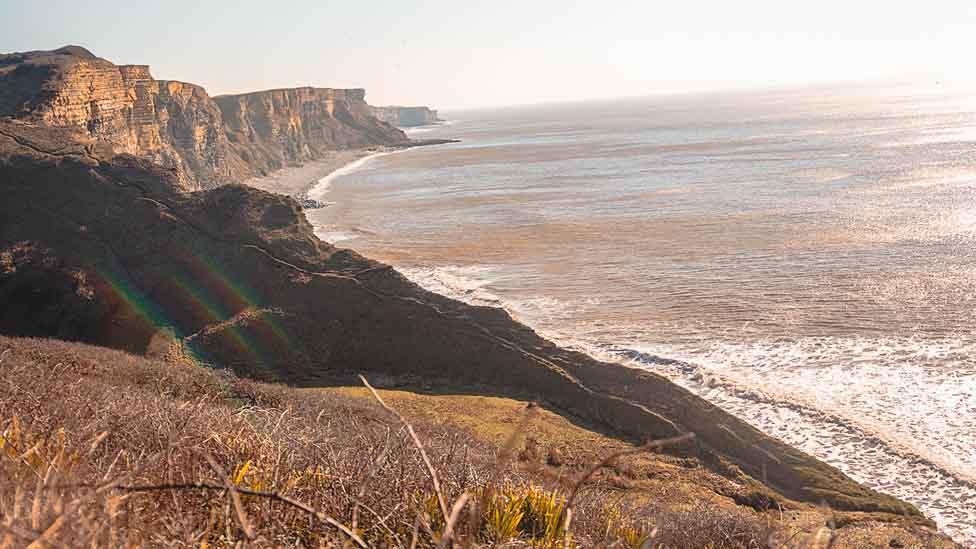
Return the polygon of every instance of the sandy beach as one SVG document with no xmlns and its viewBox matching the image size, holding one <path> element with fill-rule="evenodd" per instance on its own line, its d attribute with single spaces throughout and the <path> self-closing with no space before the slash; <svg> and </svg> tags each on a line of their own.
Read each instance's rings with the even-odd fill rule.
<svg viewBox="0 0 976 549">
<path fill-rule="evenodd" d="M 245 180 L 243 184 L 255 187 L 270 192 L 291 196 L 301 200 L 307 200 L 309 190 L 323 178 L 347 165 L 365 157 L 395 150 L 383 147 L 370 147 L 372 148 L 333 151 L 327 157 L 298 166 L 293 166 L 284 168 L 264 177 L 258 177 Z"/>
</svg>

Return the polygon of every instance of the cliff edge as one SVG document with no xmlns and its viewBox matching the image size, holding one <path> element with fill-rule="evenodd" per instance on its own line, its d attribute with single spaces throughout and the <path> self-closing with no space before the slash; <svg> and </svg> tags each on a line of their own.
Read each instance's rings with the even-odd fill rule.
<svg viewBox="0 0 976 549">
<path fill-rule="evenodd" d="M 37 51 L 0 55 L 0 115 L 43 125 L 70 129 L 111 145 L 116 153 L 142 157 L 171 170 L 186 187 L 201 189 L 241 181 L 292 164 L 318 158 L 325 150 L 376 145 L 398 145 L 410 142 L 401 131 L 372 117 L 362 89 L 299 88 L 211 98 L 203 87 L 183 82 L 155 80 L 146 65 L 116 65 L 75 45 L 51 51 Z"/>
<path fill-rule="evenodd" d="M 371 111 L 372 115 L 378 119 L 394 126 L 403 127 L 410 127 L 436 124 L 443 121 L 438 116 L 438 112 L 425 106 L 403 107 L 405 106 L 372 106 Z"/>
<path fill-rule="evenodd" d="M 304 87 L 263 91 L 237 95 L 218 96 L 214 98 L 222 114 L 227 135 L 234 151 L 260 175 L 265 175 L 281 167 L 319 158 L 328 150 L 358 148 L 377 145 L 390 146 L 404 145 L 409 142 L 405 134 L 373 116 L 365 100 L 365 90 Z"/>
</svg>

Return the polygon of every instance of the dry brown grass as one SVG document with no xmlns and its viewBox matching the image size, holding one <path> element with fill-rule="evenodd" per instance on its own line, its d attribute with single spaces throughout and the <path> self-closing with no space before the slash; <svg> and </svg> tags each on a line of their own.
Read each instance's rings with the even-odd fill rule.
<svg viewBox="0 0 976 549">
<path fill-rule="evenodd" d="M 458 546 L 625 547 L 766 547 L 774 533 L 769 517 L 747 509 L 719 509 L 704 502 L 682 507 L 640 504 L 622 498 L 609 481 L 617 474 L 610 467 L 595 486 L 588 486 L 568 505 L 584 469 L 557 478 L 519 463 L 516 436 L 500 443 L 449 421 L 427 421 L 422 416 L 398 417 L 371 400 L 335 392 L 313 392 L 254 382 L 192 364 L 148 360 L 109 350 L 48 340 L 0 339 L 0 545 L 8 547 L 129 546 L 215 547 L 220 546 L 446 546 L 453 542 Z M 563 510 L 572 506 L 568 530 Z"/>
<path fill-rule="evenodd" d="M 269 385 L 262 385 L 191 365 L 147 361 L 116 352 L 55 342 L 22 340 L 0 363 L 0 411 L 0 432 L 4 433 L 3 458 L 0 462 L 0 510 L 6 542 L 14 547 L 35 539 L 56 524 L 48 539 L 55 545 L 164 543 L 188 546 L 234 544 L 252 528 L 258 545 L 313 545 L 347 538 L 330 525 L 319 523 L 305 511 L 264 497 L 239 497 L 249 528 L 243 528 L 230 497 L 202 486 L 223 486 L 228 477 L 239 488 L 286 496 L 357 530 L 371 544 L 389 544 L 410 535 L 419 509 L 429 491 L 425 472 L 406 433 L 380 409 L 359 400 L 337 397 L 326 400 Z M 421 430 L 449 496 L 480 482 L 491 465 L 491 448 L 472 440 L 458 429 L 423 426 Z M 183 489 L 149 490 L 157 485 L 181 485 Z M 12 340 L 0 340 L 1 349 L 12 347 Z"/>
</svg>

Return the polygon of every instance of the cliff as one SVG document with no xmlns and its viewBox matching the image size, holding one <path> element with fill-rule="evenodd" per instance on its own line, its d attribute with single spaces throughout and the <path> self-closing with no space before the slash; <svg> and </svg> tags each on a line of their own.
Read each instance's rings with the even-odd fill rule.
<svg viewBox="0 0 976 549">
<path fill-rule="evenodd" d="M 251 173 L 246 165 L 231 154 L 222 127 L 220 113 L 203 88 L 190 84 L 154 80 L 145 65 L 117 66 L 80 48 L 68 47 L 50 52 L 30 52 L 0 56 L 0 89 L 6 92 L 0 102 L 0 114 L 51 126 L 69 128 L 111 145 L 116 152 L 145 157 L 176 172 L 178 178 L 190 187 L 204 187 L 236 180 Z"/>
<path fill-rule="evenodd" d="M 320 157 L 328 150 L 365 147 L 375 145 L 397 146 L 408 143 L 407 135 L 371 115 L 371 108 L 365 101 L 365 89 L 337 89 L 304 87 L 299 88 L 270 90 L 239 95 L 225 95 L 214 98 L 222 113 L 227 134 L 235 152 L 261 175 L 287 165 L 299 163 Z"/>
<path fill-rule="evenodd" d="M 424 106 L 409 107 L 397 106 L 375 106 L 371 108 L 372 115 L 378 119 L 394 126 L 403 127 L 409 127 L 435 124 L 442 121 L 438 116 L 437 111 Z"/>
<path fill-rule="evenodd" d="M 407 143 L 404 133 L 370 116 L 363 90 L 342 90 L 301 88 L 222 97 L 216 103 L 201 86 L 186 83 L 154 80 L 147 65 L 116 65 L 74 45 L 55 50 L 0 55 L 0 117 L 10 117 L 44 125 L 71 129 L 111 145 L 116 152 L 143 157 L 174 171 L 178 179 L 190 188 L 207 188 L 265 174 L 284 165 L 314 159 L 329 149 Z"/>
<path fill-rule="evenodd" d="M 9 335 L 59 337 L 141 353 L 166 333 L 201 361 L 235 369 L 239 374 L 308 386 L 328 384 L 346 373 L 371 372 L 419 379 L 442 390 L 509 395 L 539 401 L 580 423 L 632 440 L 695 432 L 696 442 L 671 450 L 693 467 L 704 467 L 731 480 L 737 502 L 757 508 L 810 508 L 825 502 L 847 522 L 866 518 L 929 524 L 913 506 L 859 485 L 839 471 L 769 436 L 657 375 L 595 360 L 585 355 L 557 347 L 497 309 L 471 306 L 422 290 L 389 267 L 318 240 L 294 199 L 236 185 L 187 194 L 175 174 L 140 158 L 115 154 L 87 134 L 0 120 L 0 275 L 0 332 Z"/>
</svg>

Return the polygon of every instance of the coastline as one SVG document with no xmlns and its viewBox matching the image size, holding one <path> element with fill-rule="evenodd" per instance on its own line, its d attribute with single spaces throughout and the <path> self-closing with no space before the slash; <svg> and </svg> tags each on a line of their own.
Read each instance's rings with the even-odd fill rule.
<svg viewBox="0 0 976 549">
<path fill-rule="evenodd" d="M 301 202 L 306 209 L 313 209 L 326 205 L 318 201 L 327 190 L 332 180 L 341 175 L 353 172 L 372 158 L 383 156 L 417 147 L 454 143 L 459 140 L 447 139 L 428 139 L 426 140 L 414 140 L 398 146 L 377 146 L 362 148 L 331 151 L 327 157 L 306 162 L 299 166 L 287 166 L 264 176 L 254 177 L 244 180 L 241 184 L 269 192 L 293 197 Z"/>
<path fill-rule="evenodd" d="M 391 149 L 373 150 L 364 150 L 365 154 L 352 159 L 340 166 L 335 167 L 329 172 L 318 178 L 307 188 L 301 193 L 308 199 L 318 202 L 328 191 L 335 178 L 352 173 L 360 168 L 372 159 L 383 156 L 406 150 L 402 148 L 397 149 L 389 148 Z"/>
<path fill-rule="evenodd" d="M 551 332 L 532 325 L 512 304 L 499 298 L 498 303 L 488 305 L 505 311 L 516 321 L 530 327 L 544 337 L 560 347 L 584 353 L 593 359 L 651 371 L 641 364 L 639 359 L 619 353 L 612 353 L 589 345 L 581 346 L 581 342 L 560 333 Z M 355 158 L 326 174 L 306 191 L 316 199 L 321 199 L 336 178 L 353 173 L 374 157 L 386 155 L 403 149 L 398 148 L 390 150 L 374 151 Z M 388 263 L 412 282 L 428 291 L 475 306 L 485 306 L 467 292 L 452 291 L 451 287 L 438 287 L 422 276 L 417 276 L 416 270 L 397 265 L 387 256 L 380 259 Z M 884 493 L 891 493 L 890 488 L 883 487 L 877 478 L 866 477 L 840 463 L 832 462 L 825 456 L 819 454 L 817 458 L 842 470 L 859 484 Z M 333 245 L 352 238 L 339 231 L 329 232 L 325 226 L 315 226 L 316 236 Z M 877 435 L 854 424 L 837 421 L 852 432 L 859 431 L 862 437 L 869 440 Z M 943 526 L 947 520 L 939 507 L 924 506 L 926 516 L 937 517 Z M 813 409 L 797 403 L 775 402 L 771 400 L 766 404 L 787 405 L 792 410 L 798 412 L 809 412 Z M 882 439 L 889 448 L 900 456 L 911 455 L 892 440 Z M 912 502 L 916 505 L 925 505 L 903 491 L 898 491 L 890 495 Z M 705 398 L 700 392 L 681 384 L 681 377 L 666 376 L 673 382 Z M 930 463 L 940 474 L 952 470 L 936 461 Z M 810 452 L 799 445 L 783 440 L 785 444 L 798 451 Z M 728 413 L 742 412 L 715 404 Z M 960 480 L 971 482 L 967 477 L 956 477 Z M 690 365 L 682 363 L 686 368 Z"/>
<path fill-rule="evenodd" d="M 370 159 L 404 150 L 408 147 L 385 148 L 339 152 L 349 153 L 310 164 L 308 173 L 299 169 L 264 182 L 264 189 L 273 192 L 282 192 L 273 188 L 277 180 L 284 180 L 286 189 L 299 194 L 312 202 L 321 201 L 334 180 L 341 176 L 351 174 L 364 166 Z M 639 364 L 637 360 L 586 345 L 561 333 L 551 332 L 532 325 L 511 303 L 499 298 L 499 302 L 490 306 L 503 310 L 515 321 L 531 327 L 544 337 L 560 347 L 583 353 L 593 359 L 652 372 Z M 484 305 L 465 292 L 456 292 L 448 287 L 438 287 L 417 274 L 414 269 L 405 268 L 385 257 L 381 261 L 390 263 L 392 267 L 419 286 L 438 295 L 472 305 Z M 313 226 L 317 237 L 334 246 L 355 237 L 333 227 L 317 225 L 313 222 Z M 816 457 L 834 467 L 840 467 L 860 485 L 888 493 L 879 483 L 877 479 L 866 478 L 840 464 L 828 461 L 823 455 Z M 926 516 L 936 516 L 942 523 L 946 519 L 938 508 L 925 507 Z M 300 185 L 300 177 L 312 172 L 319 177 Z M 896 497 L 919 504 L 910 494 L 898 491 Z M 804 452 L 808 451 L 793 443 L 781 441 L 794 450 Z M 681 385 L 681 377 L 666 376 L 674 383 Z M 725 412 L 734 413 L 742 411 L 719 406 Z M 689 387 L 684 387 L 703 398 L 702 394 Z M 893 450 L 898 450 L 897 446 L 888 441 Z M 337 162 L 339 158 L 349 160 L 344 163 Z M 803 407 L 794 403 L 793 407 L 798 409 Z M 858 429 L 853 426 L 847 426 L 854 431 Z M 312 221 L 306 212 L 306 218 Z"/>
<path fill-rule="evenodd" d="M 333 151 L 328 157 L 304 163 L 300 166 L 291 166 L 282 168 L 266 176 L 252 178 L 245 180 L 241 184 L 267 191 L 292 197 L 302 201 L 306 200 L 316 186 L 324 179 L 332 176 L 351 165 L 364 159 L 377 155 L 389 153 L 399 149 L 389 147 L 373 147 L 369 148 Z"/>
<path fill-rule="evenodd" d="M 202 195 L 170 197 L 174 215 L 159 215 L 157 206 L 107 184 L 85 164 L 37 163 L 28 179 L 17 172 L 2 181 L 16 190 L 40 198 L 57 197 L 56 209 L 75 203 L 98 205 L 76 213 L 106 238 L 131 238 L 127 246 L 118 246 L 122 260 L 111 251 L 85 245 L 90 237 L 71 230 L 63 247 L 69 265 L 92 261 L 92 252 L 102 264 L 136 264 L 149 250 L 166 259 L 174 239 L 199 242 L 198 256 L 222 258 L 221 265 L 250 285 L 273 289 L 260 302 L 283 312 L 274 316 L 276 328 L 265 338 L 256 330 L 252 348 L 227 345 L 219 338 L 195 340 L 202 352 L 240 368 L 258 367 L 291 384 L 312 386 L 343 370 L 450 379 L 450 387 L 478 386 L 516 396 L 541 396 L 557 410 L 628 441 L 678 436 L 682 432 L 696 432 L 698 442 L 673 453 L 728 472 L 725 463 L 745 473 L 733 476 L 737 498 L 760 507 L 771 498 L 797 498 L 804 502 L 823 500 L 856 514 L 869 509 L 915 528 L 932 524 L 910 505 L 864 488 L 825 464 L 761 433 L 659 376 L 638 373 L 558 346 L 493 309 L 473 307 L 420 289 L 383 265 L 352 252 L 339 254 L 315 242 L 295 203 L 282 197 L 239 186 L 223 187 Z M 202 280 L 192 262 L 168 261 L 182 280 Z M 62 184 L 65 170 L 82 184 L 65 187 L 70 201 L 48 190 Z M 106 229 L 96 220 L 104 218 L 104 202 L 123 230 Z M 139 287 L 149 287 L 153 274 L 134 269 L 130 276 Z M 244 229 L 256 243 L 241 250 L 239 236 Z M 177 300 L 184 290 L 177 288 L 173 293 L 156 295 L 155 300 Z M 206 219 L 212 215 L 222 222 L 199 225 L 184 220 Z M 147 163 L 145 169 L 167 175 Z M 0 162 L 5 172 L 16 169 Z M 293 226 L 297 233 L 280 229 Z"/>
</svg>

